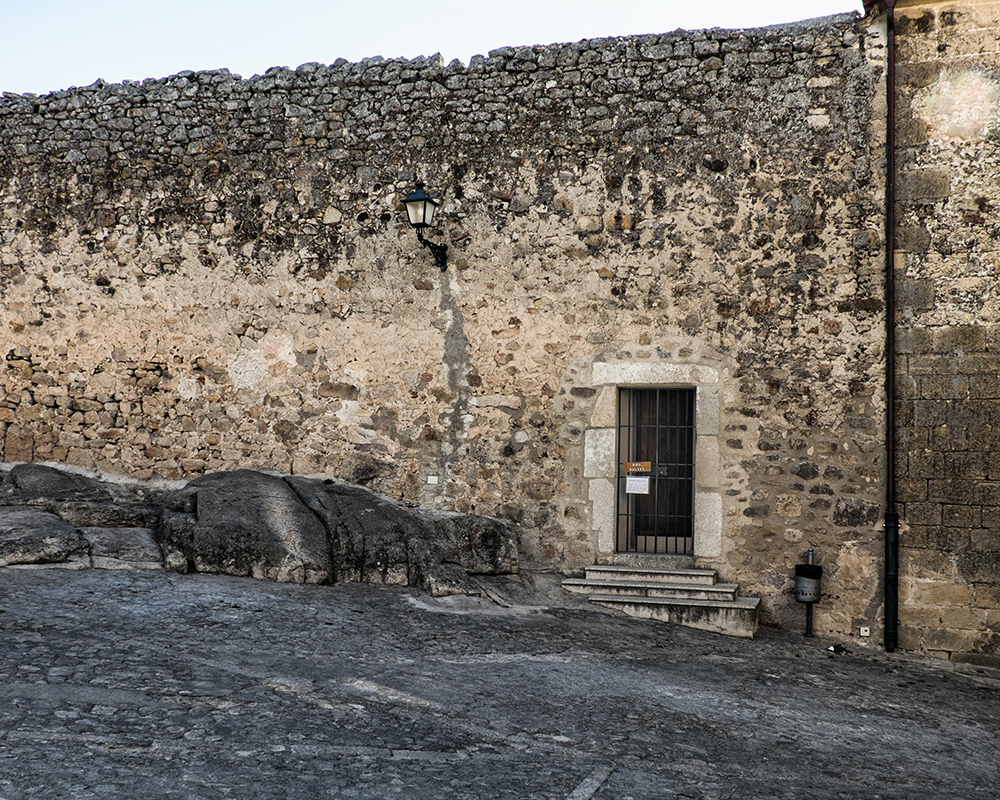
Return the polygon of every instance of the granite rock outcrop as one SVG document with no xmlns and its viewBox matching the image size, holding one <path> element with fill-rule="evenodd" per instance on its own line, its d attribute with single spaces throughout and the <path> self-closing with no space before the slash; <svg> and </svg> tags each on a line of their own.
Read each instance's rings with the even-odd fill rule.
<svg viewBox="0 0 1000 800">
<path fill-rule="evenodd" d="M 480 593 L 472 576 L 479 574 L 510 574 L 518 571 L 517 532 L 508 522 L 472 514 L 453 514 L 409 508 L 361 487 L 332 481 L 240 470 L 208 474 L 173 490 L 113 483 L 40 465 L 17 464 L 6 473 L 0 486 L 0 566 L 57 566 L 73 568 L 163 568 L 177 572 L 205 572 L 301 583 L 348 581 L 418 586 L 437 594 Z"/>
</svg>

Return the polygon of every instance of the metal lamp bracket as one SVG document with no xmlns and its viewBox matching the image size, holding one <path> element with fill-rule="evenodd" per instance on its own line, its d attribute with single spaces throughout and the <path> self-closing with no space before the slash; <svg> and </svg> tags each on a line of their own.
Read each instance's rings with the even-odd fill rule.
<svg viewBox="0 0 1000 800">
<path fill-rule="evenodd" d="M 429 249 L 433 255 L 437 264 L 442 272 L 446 271 L 447 265 L 447 253 L 448 245 L 445 243 L 438 244 L 429 241 L 424 238 L 421 228 L 417 228 L 417 237 L 420 243 Z"/>
</svg>

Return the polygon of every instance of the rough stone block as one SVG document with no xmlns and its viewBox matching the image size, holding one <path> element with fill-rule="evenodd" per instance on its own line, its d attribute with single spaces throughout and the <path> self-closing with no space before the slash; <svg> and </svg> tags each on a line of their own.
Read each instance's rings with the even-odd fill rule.
<svg viewBox="0 0 1000 800">
<path fill-rule="evenodd" d="M 970 538 L 970 531 L 966 529 L 931 525 L 926 527 L 927 535 L 927 546 L 947 553 L 964 552 L 969 548 Z"/>
<path fill-rule="evenodd" d="M 999 363 L 997 371 L 984 374 L 980 373 L 969 376 L 969 392 L 972 397 L 1000 400 L 1000 365 Z"/>
<path fill-rule="evenodd" d="M 897 119 L 896 131 L 898 147 L 913 147 L 925 144 L 928 140 L 928 132 L 927 125 L 921 119 L 911 117 L 909 118 Z M 897 246 L 915 252 L 926 252 L 929 241 L 929 236 L 925 242 L 920 228 L 913 228 L 909 234 L 905 229 L 897 235 Z"/>
<path fill-rule="evenodd" d="M 603 555 L 608 556 L 614 552 L 615 548 L 614 532 L 615 528 L 615 509 L 616 505 L 615 484 L 612 480 L 598 478 L 589 481 L 588 496 L 592 504 L 592 517 L 593 523 L 598 532 L 597 543 L 598 552 Z"/>
<path fill-rule="evenodd" d="M 974 587 L 973 599 L 972 604 L 979 608 L 990 609 L 996 609 L 1000 608 L 1000 576 L 998 576 L 997 583 L 991 584 L 976 584 Z"/>
<path fill-rule="evenodd" d="M 996 553 L 1000 554 L 1000 529 L 978 529 L 970 531 L 970 545 L 973 550 L 983 553 Z"/>
<path fill-rule="evenodd" d="M 934 306 L 935 292 L 934 280 L 903 280 L 897 284 L 897 303 L 899 308 L 926 309 Z M 929 234 L 927 238 L 929 246 Z"/>
<path fill-rule="evenodd" d="M 977 584 L 982 583 L 991 584 L 997 582 L 997 576 L 1000 572 L 1000 552 L 991 548 L 990 549 L 968 550 L 958 553 L 956 564 L 960 576 L 965 582 Z"/>
<path fill-rule="evenodd" d="M 597 428 L 614 428 L 617 424 L 617 388 L 612 386 L 603 386 L 595 404 L 591 419 L 591 426 Z"/>
<path fill-rule="evenodd" d="M 982 524 L 984 528 L 991 529 L 1000 529 L 1000 504 L 993 506 L 983 506 L 981 509 Z M 997 501 L 1000 502 L 1000 497 Z"/>
<path fill-rule="evenodd" d="M 959 351 L 966 353 L 976 353 L 985 349 L 986 339 L 986 331 L 982 326 L 962 325 L 935 329 L 933 335 L 933 351 L 939 353 L 952 353 Z"/>
<path fill-rule="evenodd" d="M 980 527 L 981 517 L 980 507 L 976 506 L 946 505 L 941 506 L 941 524 L 947 527 L 972 528 L 976 528 Z"/>
<path fill-rule="evenodd" d="M 40 509 L 23 506 L 0 507 L 0 567 L 22 564 L 57 563 L 66 562 L 76 557 L 86 557 L 86 546 L 78 532 L 54 515 Z"/>
<path fill-rule="evenodd" d="M 920 397 L 926 400 L 959 399 L 967 398 L 969 394 L 969 382 L 967 376 L 954 374 L 944 375 L 923 375 L 918 378 L 918 393 Z"/>
<path fill-rule="evenodd" d="M 927 526 L 940 525 L 942 522 L 942 504 L 935 502 L 914 502 L 905 504 L 905 511 L 904 518 L 907 523 L 911 525 Z"/>
<path fill-rule="evenodd" d="M 881 504 L 859 497 L 838 497 L 835 504 L 833 518 L 834 524 L 844 527 L 864 527 L 873 525 L 881 519 L 882 511 Z"/>
<path fill-rule="evenodd" d="M 905 547 L 912 548 L 927 548 L 927 534 L 928 526 L 918 525 L 913 525 L 907 520 L 904 512 L 901 516 L 901 521 L 906 527 L 900 532 L 900 541 Z"/>
<path fill-rule="evenodd" d="M 931 329 L 924 327 L 908 327 L 900 326 L 896 332 L 896 340 L 897 352 L 901 354 L 908 353 L 927 353 L 931 350 L 932 333 Z"/>
<path fill-rule="evenodd" d="M 904 400 L 912 400 L 918 398 L 918 384 L 915 378 L 903 371 L 896 374 L 896 391 L 897 401 Z"/>
<path fill-rule="evenodd" d="M 910 620 L 901 618 L 901 623 L 899 633 L 899 644 L 902 649 L 931 654 L 935 652 L 941 653 L 943 657 L 947 658 L 947 654 L 968 650 L 975 638 L 975 634 L 968 630 L 945 630 L 940 627 L 940 622 L 935 623 L 933 628 L 920 627 L 910 624 Z"/>
<path fill-rule="evenodd" d="M 904 540 L 900 550 L 900 576 L 909 576 L 922 580 L 936 579 L 945 582 L 954 582 L 961 581 L 957 572 L 955 563 L 950 553 L 944 553 L 930 549 L 920 549 L 909 546 Z M 905 538 L 906 533 L 900 534 Z"/>
<path fill-rule="evenodd" d="M 616 461 L 615 452 L 617 432 L 613 427 L 609 429 L 591 429 L 586 432 L 585 441 L 585 457 L 584 475 L 589 478 L 608 477 L 614 477 Z"/>
<path fill-rule="evenodd" d="M 937 427 L 946 424 L 949 407 L 947 401 L 926 399 L 919 399 L 914 401 L 913 410 L 913 424 L 918 427 Z"/>
<path fill-rule="evenodd" d="M 1000 491 L 1000 482 L 954 479 L 932 479 L 928 480 L 928 495 L 931 500 L 984 506 L 993 504 Z"/>
<path fill-rule="evenodd" d="M 963 631 L 974 631 L 980 628 L 985 622 L 986 614 L 984 610 L 954 605 L 939 605 L 932 607 L 917 607 L 907 606 L 905 613 L 907 620 L 906 624 L 921 628 L 933 633 Z M 932 645 L 932 649 L 950 649 L 945 647 L 939 647 L 940 640 L 934 640 L 936 644 Z"/>
<path fill-rule="evenodd" d="M 897 198 L 902 201 L 923 201 L 943 199 L 948 197 L 951 192 L 951 174 L 949 169 L 942 167 L 928 168 L 901 172 L 897 184 Z"/>
<path fill-rule="evenodd" d="M 945 606 L 951 606 L 964 607 L 972 605 L 973 595 L 973 587 L 968 585 L 945 583 L 935 583 L 920 581 L 915 584 L 912 591 L 907 594 L 906 603 L 908 607 L 930 607 L 934 609 Z"/>
<path fill-rule="evenodd" d="M 938 355 L 928 354 L 930 349 L 929 345 L 926 349 L 915 349 L 913 354 L 908 357 L 907 361 L 908 371 L 910 375 L 946 374 L 955 368 L 950 358 Z M 916 346 L 922 348 L 922 343 Z M 933 330 L 930 334 L 933 338 Z"/>
<path fill-rule="evenodd" d="M 899 478 L 897 481 L 897 498 L 899 502 L 907 504 L 920 502 L 926 500 L 927 494 L 927 484 L 926 480 L 919 478 Z"/>
</svg>

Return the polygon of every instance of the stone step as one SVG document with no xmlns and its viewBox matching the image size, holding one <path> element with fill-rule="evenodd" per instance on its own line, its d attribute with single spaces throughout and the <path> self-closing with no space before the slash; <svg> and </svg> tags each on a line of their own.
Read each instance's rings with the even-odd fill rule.
<svg viewBox="0 0 1000 800">
<path fill-rule="evenodd" d="M 649 583 L 654 582 L 673 584 L 685 584 L 707 586 L 715 585 L 716 579 L 716 570 L 696 569 L 675 569 L 613 565 L 595 565 L 586 568 L 586 580 L 602 580 L 625 581 Z"/>
<path fill-rule="evenodd" d="M 615 565 L 643 568 L 664 569 L 690 569 L 695 567 L 695 560 L 694 555 L 634 553 L 615 553 L 610 562 Z"/>
<path fill-rule="evenodd" d="M 734 601 L 738 593 L 738 584 L 712 584 L 669 583 L 658 581 L 644 581 L 589 579 L 568 579 L 562 582 L 563 588 L 574 593 L 625 596 L 654 597 L 678 599 L 692 599 L 726 601 Z"/>
<path fill-rule="evenodd" d="M 633 617 L 658 620 L 693 628 L 743 638 L 753 638 L 758 624 L 759 598 L 741 597 L 733 601 L 633 597 L 596 594 L 590 597 L 590 602 L 620 611 Z"/>
</svg>

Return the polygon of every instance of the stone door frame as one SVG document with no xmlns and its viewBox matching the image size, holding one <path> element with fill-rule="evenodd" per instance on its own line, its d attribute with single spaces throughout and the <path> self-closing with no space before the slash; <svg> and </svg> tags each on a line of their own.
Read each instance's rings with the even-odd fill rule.
<svg viewBox="0 0 1000 800">
<path fill-rule="evenodd" d="M 609 563 L 615 556 L 618 464 L 617 430 L 618 388 L 694 388 L 696 392 L 695 498 L 694 503 L 694 557 L 710 559 L 720 557 L 722 548 L 722 500 L 720 488 L 720 372 L 711 366 L 662 363 L 621 362 L 594 362 L 592 366 L 592 385 L 601 392 L 590 419 L 591 425 L 584 433 L 584 477 L 587 482 L 595 539 L 595 555 L 598 563 Z"/>
</svg>

